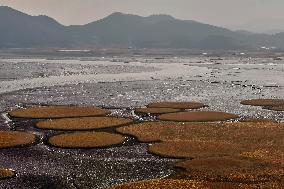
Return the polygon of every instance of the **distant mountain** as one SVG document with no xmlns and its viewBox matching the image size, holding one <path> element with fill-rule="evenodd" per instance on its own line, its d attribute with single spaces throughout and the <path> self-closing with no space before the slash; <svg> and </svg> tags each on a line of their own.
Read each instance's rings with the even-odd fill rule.
<svg viewBox="0 0 284 189">
<path fill-rule="evenodd" d="M 66 45 L 70 43 L 70 39 L 66 35 L 68 32 L 65 26 L 61 25 L 53 19 L 46 16 L 31 16 L 15 10 L 8 7 L 0 7 L 0 47 L 39 47 L 58 46 L 62 46 Z"/>
<path fill-rule="evenodd" d="M 69 26 L 62 25 L 50 17 L 44 16 L 31 16 L 7 7 L 0 7 L 0 48 L 18 48 L 39 47 L 43 48 L 50 47 L 124 47 L 147 48 L 183 48 L 206 49 L 254 49 L 263 46 L 276 46 L 284 49 L 284 35 L 280 33 L 276 35 L 258 34 L 242 31 L 233 31 L 223 28 L 188 20 L 179 20 L 167 15 L 153 15 L 148 17 L 144 17 L 120 13 L 114 13 L 100 20 L 85 25 Z"/>
<path fill-rule="evenodd" d="M 105 18 L 91 23 L 81 27 L 77 28 L 77 33 L 81 36 L 85 36 L 85 42 L 106 46 L 121 46 L 126 47 L 131 46 L 141 48 L 147 47 L 156 48 L 162 47 L 165 48 L 220 48 L 239 48 L 241 43 L 237 39 L 239 35 L 229 30 L 222 28 L 200 23 L 193 21 L 188 21 L 178 20 L 170 16 L 164 15 L 154 15 L 147 17 L 142 17 L 134 15 L 130 15 L 119 13 L 115 13 Z"/>
</svg>

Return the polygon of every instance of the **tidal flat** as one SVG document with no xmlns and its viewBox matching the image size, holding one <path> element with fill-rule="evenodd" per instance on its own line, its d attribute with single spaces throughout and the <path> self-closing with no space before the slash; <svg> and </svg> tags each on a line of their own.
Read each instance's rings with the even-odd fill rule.
<svg viewBox="0 0 284 189">
<path fill-rule="evenodd" d="M 169 56 L 157 55 L 130 55 L 82 56 L 58 56 L 50 54 L 42 56 L 32 55 L 14 55 L 10 54 L 0 57 L 0 131 L 20 131 L 32 133 L 37 137 L 35 144 L 19 148 L 0 149 L 0 167 L 12 169 L 17 174 L 12 178 L 0 181 L 0 188 L 19 188 L 23 189 L 40 188 L 88 188 L 103 189 L 113 185 L 149 179 L 158 179 L 170 177 L 181 171 L 172 166 L 181 160 L 174 158 L 166 158 L 148 153 L 148 143 L 142 143 L 132 136 L 126 136 L 123 144 L 113 146 L 105 148 L 81 149 L 65 149 L 53 147 L 47 144 L 47 139 L 51 136 L 62 133 L 62 131 L 44 130 L 35 127 L 36 122 L 45 120 L 39 119 L 16 119 L 6 114 L 12 110 L 40 106 L 94 106 L 106 109 L 111 112 L 109 116 L 133 119 L 135 122 L 154 121 L 158 119 L 156 115 L 144 114 L 136 114 L 134 110 L 138 108 L 142 108 L 151 103 L 167 101 L 180 102 L 194 101 L 203 103 L 202 111 L 213 111 L 233 113 L 240 116 L 235 121 L 249 118 L 254 119 L 268 119 L 275 120 L 280 123 L 284 121 L 284 112 L 271 110 L 256 106 L 241 105 L 241 101 L 249 99 L 284 99 L 284 60 L 274 60 L 271 55 L 260 56 L 212 55 Z M 111 128 L 104 128 L 97 131 L 110 132 L 116 132 Z"/>
</svg>

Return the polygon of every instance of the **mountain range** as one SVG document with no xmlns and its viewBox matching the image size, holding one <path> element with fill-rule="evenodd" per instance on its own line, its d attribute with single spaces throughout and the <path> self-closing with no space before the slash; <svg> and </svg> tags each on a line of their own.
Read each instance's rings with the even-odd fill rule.
<svg viewBox="0 0 284 189">
<path fill-rule="evenodd" d="M 279 33 L 271 35 L 267 34 L 259 34 L 243 31 L 232 31 L 226 28 L 218 27 L 189 20 L 180 20 L 168 15 L 153 15 L 148 17 L 144 17 L 120 13 L 114 13 L 100 20 L 84 25 L 64 26 L 48 16 L 32 16 L 2 5 L 0 8 L 0 48 L 48 48 L 53 47 L 62 48 L 95 47 L 114 47 L 125 48 L 129 47 L 138 48 L 181 48 L 204 49 L 256 49 L 263 46 L 270 47 L 276 47 L 279 49 L 284 49 L 284 33 Z"/>
</svg>

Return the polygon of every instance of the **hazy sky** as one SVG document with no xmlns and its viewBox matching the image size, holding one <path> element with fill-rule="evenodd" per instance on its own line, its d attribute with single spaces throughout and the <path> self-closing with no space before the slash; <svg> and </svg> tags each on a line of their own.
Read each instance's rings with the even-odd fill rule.
<svg viewBox="0 0 284 189">
<path fill-rule="evenodd" d="M 44 14 L 54 18 L 61 23 L 66 25 L 75 24 L 85 24 L 104 17 L 114 12 L 121 12 L 141 15 L 146 16 L 159 13 L 169 14 L 177 18 L 190 20 L 194 20 L 217 25 L 236 25 L 248 22 L 253 20 L 264 19 L 284 18 L 284 0 L 0 0 L 0 5 L 6 5 L 27 13 L 34 15 Z"/>
</svg>

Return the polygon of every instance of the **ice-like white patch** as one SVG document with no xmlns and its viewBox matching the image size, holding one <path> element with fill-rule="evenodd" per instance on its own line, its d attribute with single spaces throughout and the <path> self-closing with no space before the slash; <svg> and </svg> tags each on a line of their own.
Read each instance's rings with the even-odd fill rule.
<svg viewBox="0 0 284 189">
<path fill-rule="evenodd" d="M 7 113 L 3 113 L 2 115 L 1 113 L 1 117 L 5 120 L 5 123 L 9 123 L 13 121 L 9 118 Z"/>
<path fill-rule="evenodd" d="M 130 73 L 108 74 L 93 74 L 85 75 L 81 74 L 75 75 L 53 76 L 41 78 L 27 78 L 22 80 L 4 81 L 0 82 L 0 94 L 19 90 L 35 88 L 41 87 L 45 87 L 65 85 L 83 83 L 113 82 L 129 81 L 148 80 L 158 79 L 159 80 L 181 78 L 179 77 L 188 78 L 193 77 L 197 75 L 203 75 L 211 70 L 205 67 L 189 66 L 181 64 L 163 63 L 154 63 L 148 64 L 144 63 L 140 63 L 134 62 L 126 65 L 139 66 L 159 68 L 159 71 L 136 73 Z M 108 62 L 107 65 L 113 65 L 124 64 L 122 63 L 118 63 Z M 92 64 L 106 64 L 106 62 L 102 62 L 92 62 Z M 74 63 L 74 60 L 70 61 L 63 61 L 66 63 Z M 85 65 L 91 62 L 84 62 Z M 78 59 L 76 62 L 78 63 Z"/>
</svg>

